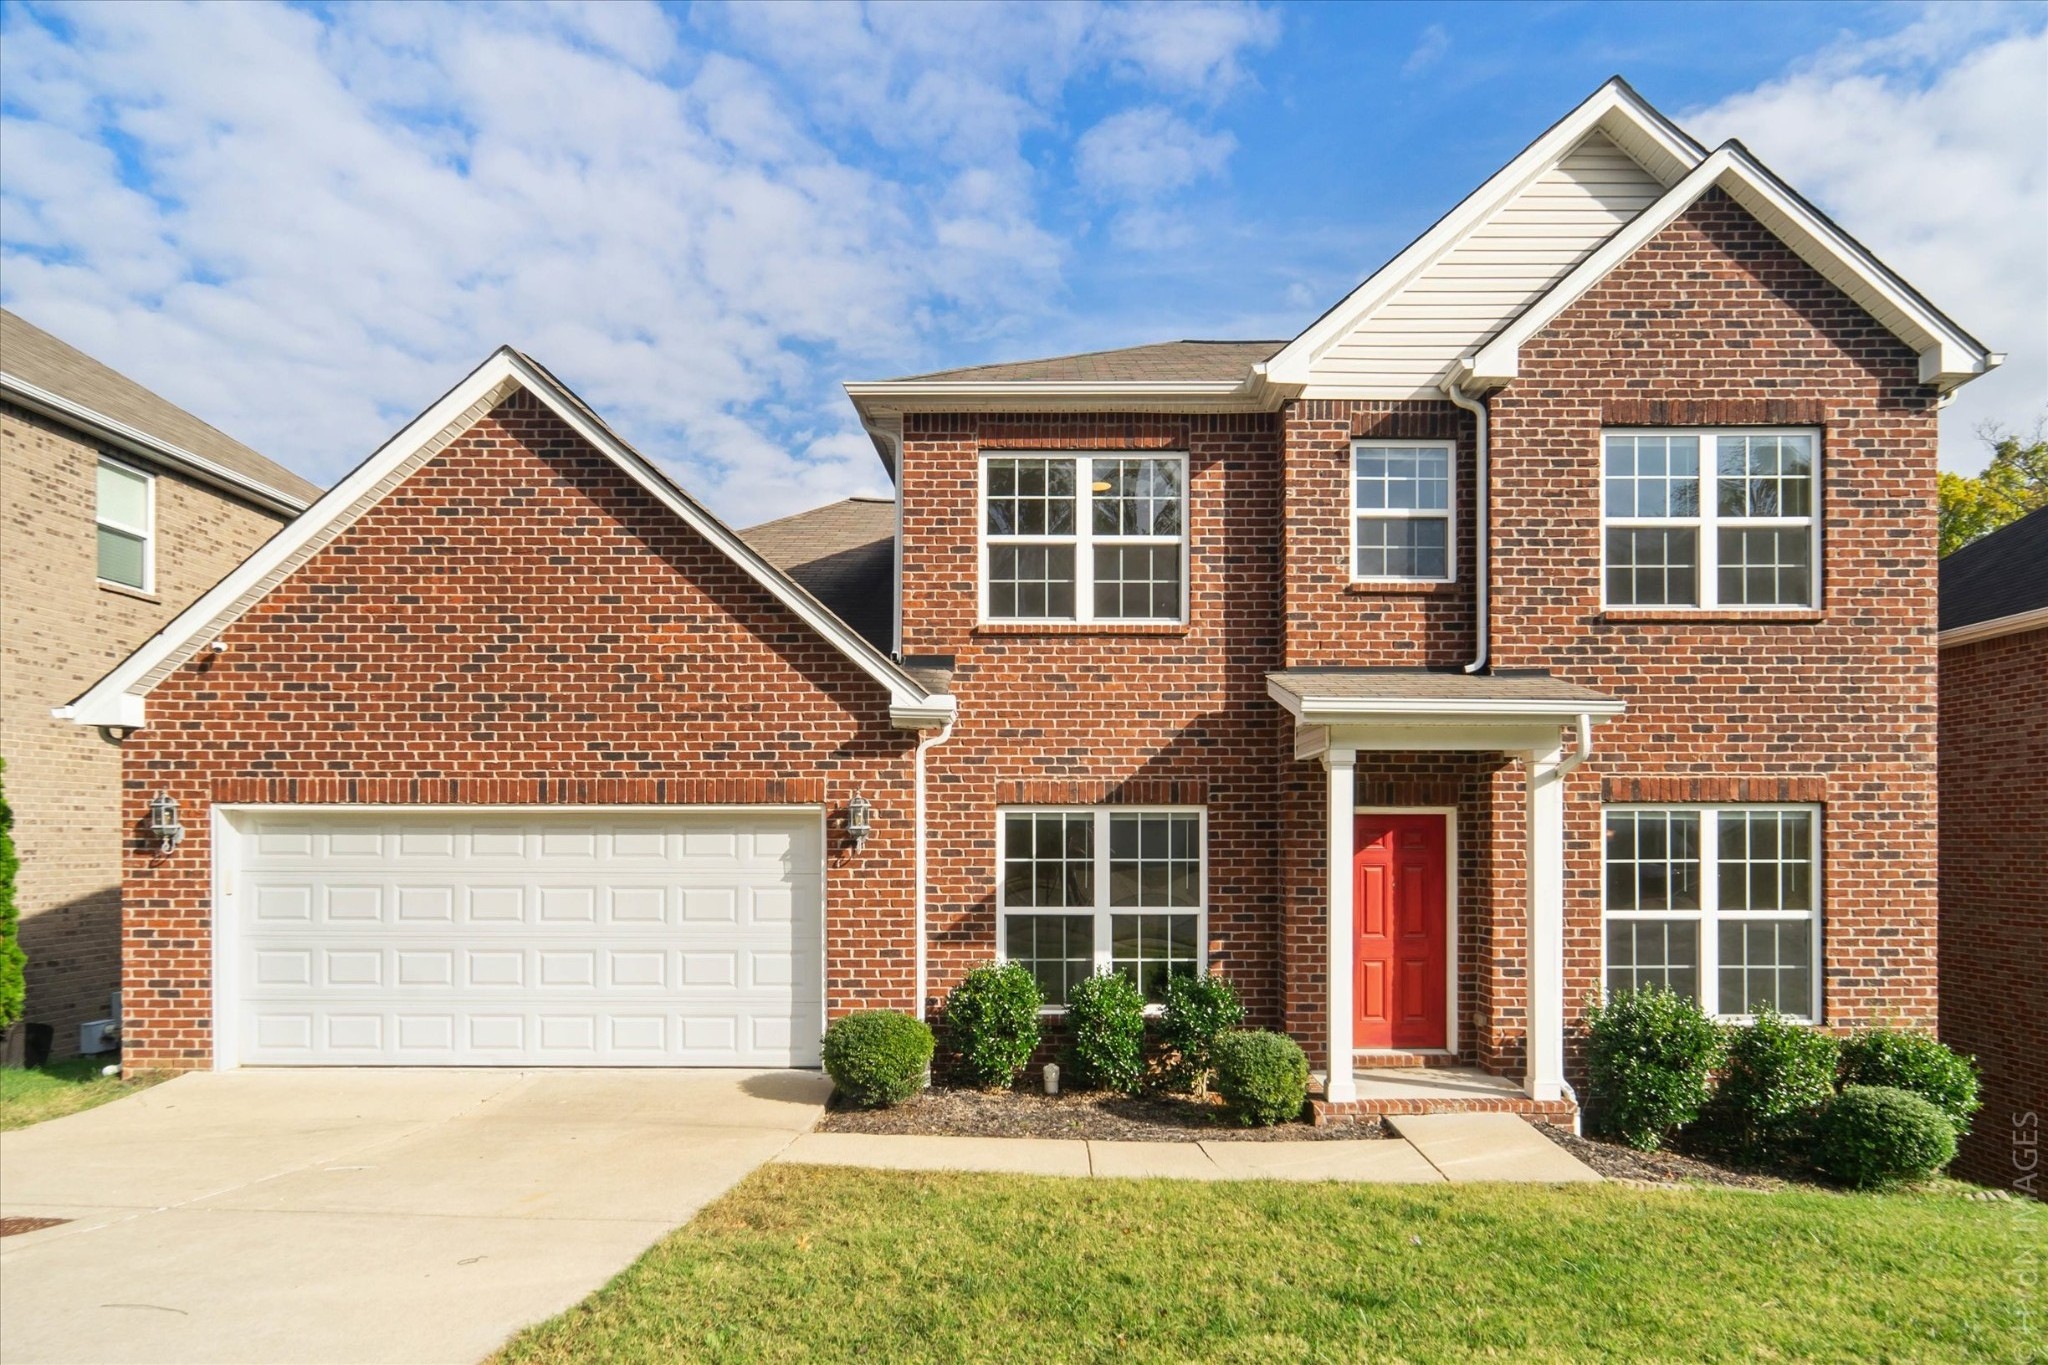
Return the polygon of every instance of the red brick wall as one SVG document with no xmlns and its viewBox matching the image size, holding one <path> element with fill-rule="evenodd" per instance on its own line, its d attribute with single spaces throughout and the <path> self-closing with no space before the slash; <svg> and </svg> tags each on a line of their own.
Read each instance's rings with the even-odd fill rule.
<svg viewBox="0 0 2048 1365">
<path fill-rule="evenodd" d="M 1825 1022 L 1837 1028 L 1883 1020 L 1927 1026 L 1936 1020 L 1934 678 L 1936 420 L 1912 353 L 1719 191 L 1708 194 L 1521 349 L 1521 376 L 1494 397 L 1494 666 L 1540 668 L 1627 699 L 1629 714 L 1598 727 L 1596 756 L 1572 777 L 1567 802 L 1567 1018 L 1599 984 L 1601 800 L 1602 778 L 1753 779 L 1756 799 L 1779 799 L 1778 779 L 1800 778 L 1802 792 L 1825 800 Z M 1820 609 L 1790 617 L 1600 609 L 1598 483 L 1603 425 L 1811 423 L 1823 431 L 1824 598 Z M 1496 781 L 1496 809 L 1512 806 L 1513 836 L 1497 848 L 1496 886 L 1519 886 L 1520 772 L 1508 769 Z M 1495 929 L 1505 965 L 1519 960 L 1519 910 L 1502 904 Z M 1749 782 L 1699 789 L 1698 800 L 1740 799 L 1753 790 Z M 1515 1029 L 1495 1040 L 1503 1059 L 1520 1050 Z M 1522 986 L 1505 972 L 1498 986 L 1512 1000 Z"/>
<path fill-rule="evenodd" d="M 845 800 L 857 790 L 876 804 L 873 835 L 856 855 L 834 839 L 826 873 L 828 1008 L 912 1004 L 910 734 L 889 727 L 885 692 L 526 394 L 520 393 L 478 422 L 223 633 L 226 653 L 203 653 L 160 684 L 149 699 L 149 725 L 125 743 L 125 1064 L 133 1069 L 202 1067 L 210 1061 L 209 811 L 213 800 L 563 803 L 824 801 L 836 830 Z M 156 790 L 177 796 L 189 837 L 167 858 L 138 836 Z"/>
<path fill-rule="evenodd" d="M 1980 1060 L 1984 1102 L 1956 1165 L 1957 1173 L 2004 1187 L 2032 1171 L 2031 1193 L 2048 1198 L 2048 1175 L 2042 1174 L 2044 1117 L 2048 1117 L 2048 1019 L 2041 1010 L 2048 981 L 2048 704 L 2048 629 L 1945 648 L 1940 655 L 1941 923 L 1941 1031 L 1946 1042 Z"/>
<path fill-rule="evenodd" d="M 1200 783 L 1208 812 L 1209 961 L 1231 977 L 1260 1021 L 1279 1021 L 1279 780 L 1292 744 L 1282 711 L 1266 697 L 1264 675 L 1278 665 L 1281 520 L 1278 425 L 1273 416 L 1077 416 L 910 416 L 902 455 L 906 654 L 954 655 L 961 719 L 950 741 L 931 751 L 931 988 L 938 997 L 968 968 L 996 955 L 996 809 L 1021 797 L 1056 795 L 1073 803 L 1159 800 L 1158 783 Z M 988 449 L 1184 450 L 1189 456 L 1190 612 L 1186 626 L 994 627 L 977 625 L 977 460 Z M 1055 780 L 1076 784 L 1053 792 L 1012 784 Z"/>
</svg>

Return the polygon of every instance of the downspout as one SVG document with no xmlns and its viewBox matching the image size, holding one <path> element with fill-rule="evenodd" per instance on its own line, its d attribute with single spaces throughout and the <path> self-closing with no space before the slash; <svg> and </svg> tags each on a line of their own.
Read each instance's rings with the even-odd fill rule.
<svg viewBox="0 0 2048 1365">
<path fill-rule="evenodd" d="M 927 1018 L 926 1002 L 928 973 L 927 950 L 927 802 L 926 751 L 945 742 L 951 735 L 955 722 L 948 721 L 934 733 L 920 733 L 914 753 L 914 922 L 915 942 L 914 953 L 915 1017 L 921 1021 Z"/>
<path fill-rule="evenodd" d="M 1466 673 L 1478 673 L 1487 670 L 1490 654 L 1490 433 L 1488 409 L 1484 399 L 1475 399 L 1463 392 L 1455 371 L 1444 379 L 1441 388 L 1446 397 L 1457 406 L 1473 415 L 1475 423 L 1475 628 L 1477 645 L 1474 659 L 1463 668 Z"/>
</svg>

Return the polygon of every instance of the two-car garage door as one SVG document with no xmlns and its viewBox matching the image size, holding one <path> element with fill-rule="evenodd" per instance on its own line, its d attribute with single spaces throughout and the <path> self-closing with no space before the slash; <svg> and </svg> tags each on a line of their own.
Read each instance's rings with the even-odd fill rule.
<svg viewBox="0 0 2048 1365">
<path fill-rule="evenodd" d="M 328 812 L 266 809 L 234 815 L 227 849 L 222 954 L 232 982 L 221 1005 L 228 1054 L 243 1064 L 334 1065 L 815 1066 L 822 1027 L 822 843 L 817 812 L 701 811 Z"/>
</svg>

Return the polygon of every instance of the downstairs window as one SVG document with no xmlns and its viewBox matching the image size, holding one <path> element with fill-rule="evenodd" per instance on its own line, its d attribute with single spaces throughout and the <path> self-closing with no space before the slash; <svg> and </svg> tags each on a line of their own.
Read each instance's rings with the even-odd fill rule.
<svg viewBox="0 0 2048 1365">
<path fill-rule="evenodd" d="M 1604 892 L 1605 987 L 1612 992 L 1659 985 L 1696 1000 L 1709 1015 L 1745 1018 L 1768 1006 L 1791 1018 L 1818 1020 L 1820 942 L 1819 807 L 1806 806 L 1609 807 L 1605 811 Z"/>
<path fill-rule="evenodd" d="M 1049 1006 L 1065 1006 L 1072 985 L 1103 970 L 1119 970 L 1137 984 L 1150 1002 L 1162 1002 L 1168 978 L 1202 971 L 1204 903 L 1204 813 L 1198 809 L 1066 808 L 1003 811 L 999 817 L 1001 850 L 998 898 L 1002 957 L 1030 968 Z"/>
</svg>

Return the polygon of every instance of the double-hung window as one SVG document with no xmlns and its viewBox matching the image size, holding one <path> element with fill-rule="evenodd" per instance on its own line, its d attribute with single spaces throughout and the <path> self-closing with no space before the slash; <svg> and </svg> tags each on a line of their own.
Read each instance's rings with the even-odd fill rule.
<svg viewBox="0 0 2048 1365">
<path fill-rule="evenodd" d="M 97 468 L 97 575 L 100 580 L 143 591 L 150 589 L 153 566 L 153 477 L 116 461 L 101 459 Z"/>
<path fill-rule="evenodd" d="M 1000 938 L 1004 958 L 1030 968 L 1049 1006 L 1064 1006 L 1073 985 L 1106 969 L 1122 972 L 1140 987 L 1149 1002 L 1162 1002 L 1168 978 L 1201 971 L 1205 885 L 1203 812 L 1197 809 L 1063 808 L 1001 811 L 999 888 Z"/>
<path fill-rule="evenodd" d="M 1820 940 L 1819 808 L 1810 806 L 1609 807 L 1605 810 L 1605 985 L 1610 992 L 1660 986 L 1696 1000 L 1709 1015 L 1748 1017 L 1767 1006 L 1795 1019 L 1818 1019 Z"/>
<path fill-rule="evenodd" d="M 983 470 L 983 619 L 994 622 L 1180 622 L 1186 617 L 1186 458 L 1179 454 L 1003 454 L 987 456 Z"/>
<path fill-rule="evenodd" d="M 1449 442 L 1407 442 L 1355 441 L 1352 450 L 1352 580 L 1357 581 L 1452 581 L 1455 564 L 1452 520 L 1455 449 Z"/>
<path fill-rule="evenodd" d="M 1810 608 L 1819 605 L 1820 556 L 1819 503 L 1819 435 L 1811 430 L 1607 431 L 1603 439 L 1603 572 L 1605 604 L 1611 607 Z"/>
</svg>

